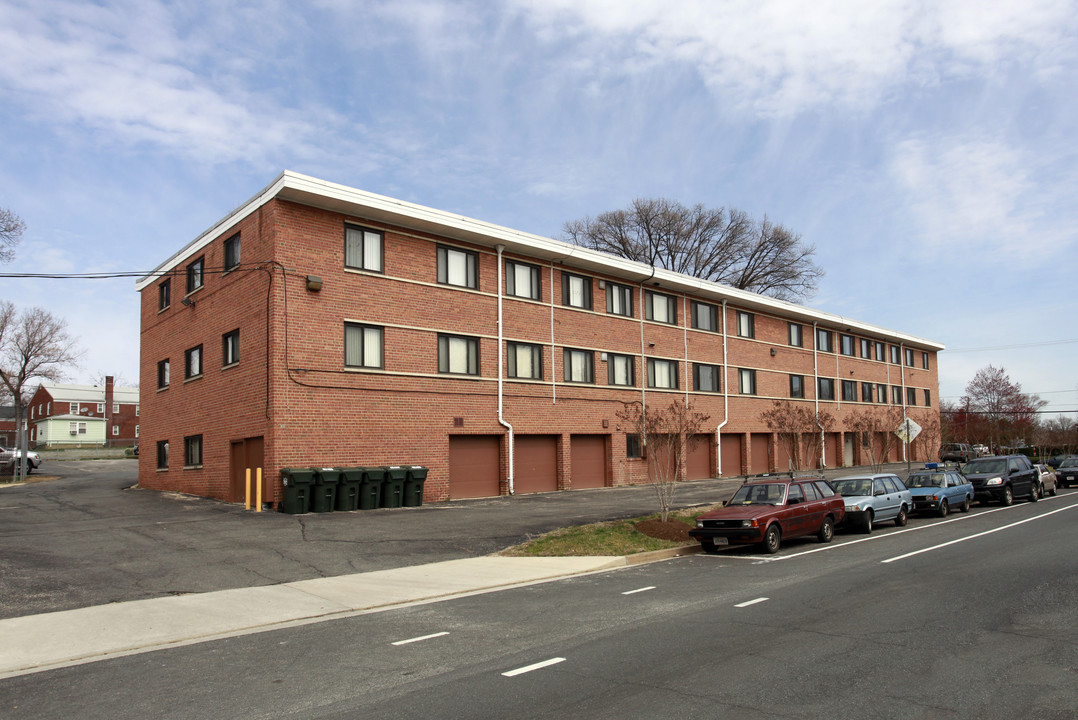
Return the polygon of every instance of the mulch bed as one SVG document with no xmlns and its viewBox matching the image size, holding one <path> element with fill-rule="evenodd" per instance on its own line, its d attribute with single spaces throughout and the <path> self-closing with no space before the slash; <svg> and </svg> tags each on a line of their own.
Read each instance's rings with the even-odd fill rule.
<svg viewBox="0 0 1078 720">
<path fill-rule="evenodd" d="M 688 534 L 691 526 L 679 520 L 669 520 L 665 523 L 658 519 L 650 519 L 635 523 L 634 526 L 637 531 L 654 538 L 676 542 L 690 543 L 694 541 Z"/>
</svg>

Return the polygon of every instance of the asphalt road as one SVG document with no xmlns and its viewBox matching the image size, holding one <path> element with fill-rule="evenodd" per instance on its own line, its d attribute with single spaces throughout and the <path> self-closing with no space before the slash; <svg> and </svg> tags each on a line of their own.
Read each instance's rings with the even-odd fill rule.
<svg viewBox="0 0 1078 720">
<path fill-rule="evenodd" d="M 0 714 L 10 718 L 417 718 L 715 717 L 760 718 L 973 718 L 991 720 L 1074 718 L 1078 713 L 1078 564 L 1073 553 L 1078 517 L 1078 492 L 1066 491 L 1057 498 L 936 519 L 913 520 L 907 528 L 879 528 L 871 535 L 839 534 L 831 545 L 791 539 L 776 557 L 739 548 L 538 585 L 369 614 L 0 680 Z"/>
</svg>

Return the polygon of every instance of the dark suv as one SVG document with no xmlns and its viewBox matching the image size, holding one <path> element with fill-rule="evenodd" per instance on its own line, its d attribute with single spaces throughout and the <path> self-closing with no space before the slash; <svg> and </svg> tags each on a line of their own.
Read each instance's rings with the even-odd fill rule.
<svg viewBox="0 0 1078 720">
<path fill-rule="evenodd" d="M 1040 498 L 1039 473 L 1025 455 L 1005 455 L 974 459 L 962 466 L 961 471 L 973 486 L 976 499 L 983 502 L 990 499 L 998 501 L 1004 505 L 1011 505 L 1016 497 L 1025 497 L 1031 502 L 1036 502 Z"/>
<path fill-rule="evenodd" d="M 941 462 L 951 462 L 966 463 L 978 456 L 970 444 L 962 443 L 946 443 L 941 446 L 938 454 Z"/>
</svg>

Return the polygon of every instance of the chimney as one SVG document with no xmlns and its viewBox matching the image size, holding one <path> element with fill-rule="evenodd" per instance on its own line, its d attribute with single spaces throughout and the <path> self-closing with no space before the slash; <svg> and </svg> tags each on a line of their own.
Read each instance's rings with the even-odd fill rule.
<svg viewBox="0 0 1078 720">
<path fill-rule="evenodd" d="M 113 423 L 114 376 L 105 376 L 105 407 L 106 429 L 106 437 L 111 438 L 111 427 Z"/>
</svg>

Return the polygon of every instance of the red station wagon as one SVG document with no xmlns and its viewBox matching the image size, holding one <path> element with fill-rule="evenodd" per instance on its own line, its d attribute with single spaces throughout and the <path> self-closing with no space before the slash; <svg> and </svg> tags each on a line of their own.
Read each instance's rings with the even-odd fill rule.
<svg viewBox="0 0 1078 720">
<path fill-rule="evenodd" d="M 831 542 L 835 528 L 845 517 L 844 499 L 821 477 L 782 478 L 760 479 L 746 482 L 722 508 L 701 515 L 697 520 L 696 527 L 688 533 L 700 542 L 704 552 L 715 553 L 718 549 L 716 539 L 723 539 L 732 544 L 759 543 L 768 554 L 777 552 L 783 539 L 815 534 L 821 543 Z"/>
</svg>

